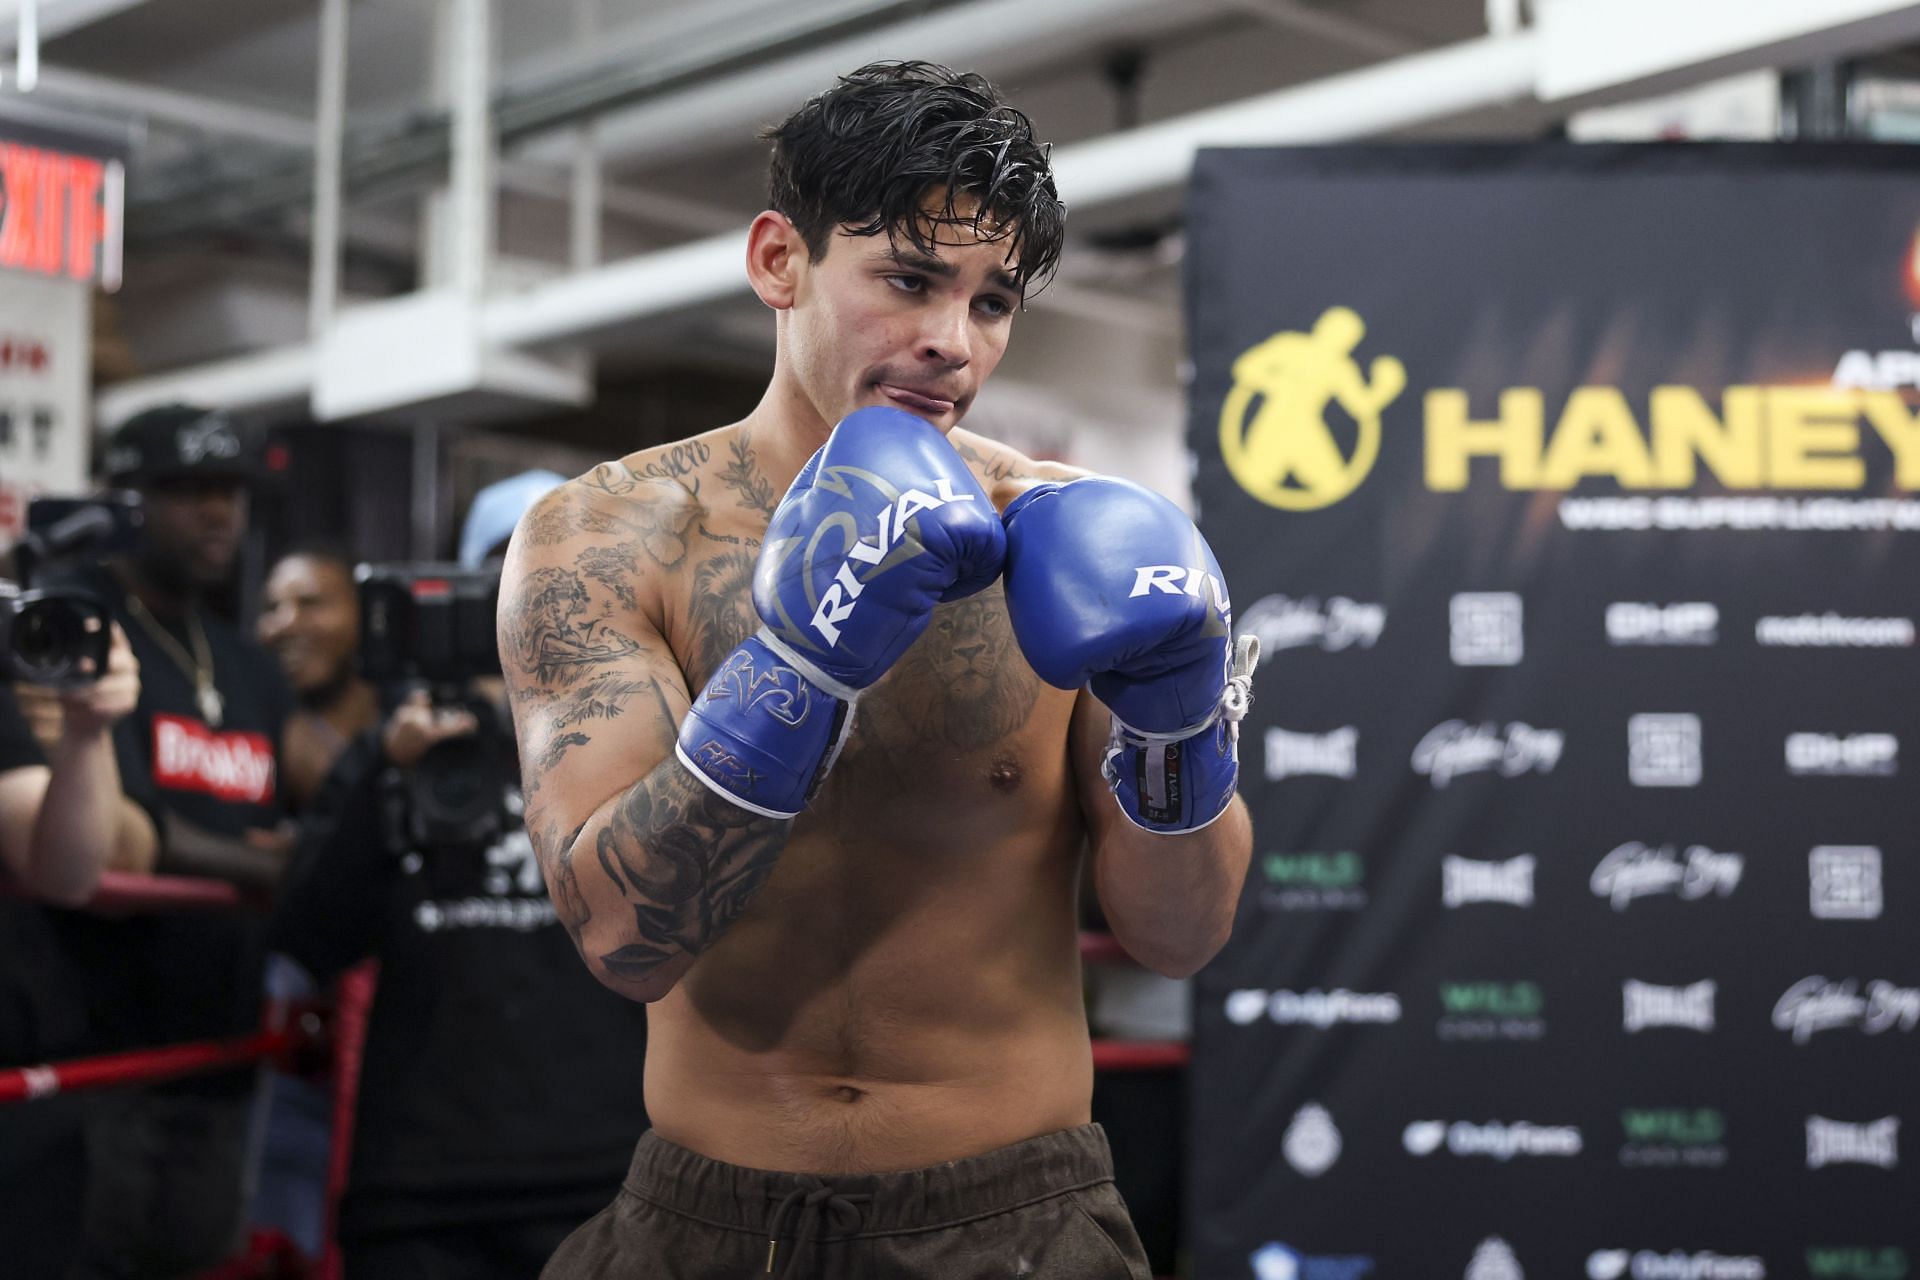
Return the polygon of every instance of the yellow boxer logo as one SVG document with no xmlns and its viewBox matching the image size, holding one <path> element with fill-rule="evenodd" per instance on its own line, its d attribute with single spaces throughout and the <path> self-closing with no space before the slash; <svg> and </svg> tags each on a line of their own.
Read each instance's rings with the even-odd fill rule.
<svg viewBox="0 0 1920 1280">
<path fill-rule="evenodd" d="M 1243 352 L 1232 365 L 1234 382 L 1219 416 L 1221 448 L 1230 473 L 1249 494 L 1273 507 L 1299 511 L 1322 508 L 1345 498 L 1367 477 L 1379 454 L 1382 412 L 1406 386 L 1405 366 L 1386 355 L 1373 359 L 1370 380 L 1352 355 L 1366 328 L 1354 310 L 1339 305 L 1326 310 L 1307 333 L 1286 330 Z M 1327 408 L 1336 403 L 1357 423 L 1358 436 L 1351 454 L 1345 457 L 1326 419 Z"/>
</svg>

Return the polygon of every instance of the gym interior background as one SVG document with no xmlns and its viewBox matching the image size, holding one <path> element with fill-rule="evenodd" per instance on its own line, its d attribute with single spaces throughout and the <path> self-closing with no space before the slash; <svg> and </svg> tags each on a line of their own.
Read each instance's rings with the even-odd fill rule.
<svg viewBox="0 0 1920 1280">
<path fill-rule="evenodd" d="M 1665 969 L 1607 976 L 1632 1016 L 1701 1021 L 1700 979 L 1720 984 L 1719 1026 L 1746 1018 L 1798 1045 L 1852 1015 L 1864 1063 L 1722 1053 L 1720 1069 L 1764 1074 L 1722 1091 L 1663 1058 L 1639 1078 L 1628 1040 L 1564 1060 L 1445 1056 L 1441 1042 L 1530 1040 L 1622 1015 L 1556 992 L 1552 937 L 1525 934 L 1447 961 L 1389 953 L 1400 887 L 1431 917 L 1479 894 L 1530 908 L 1533 871 L 1579 806 L 1542 813 L 1534 846 L 1495 838 L 1512 794 L 1454 781 L 1445 833 L 1415 855 L 1398 843 L 1442 793 L 1430 767 L 1411 792 L 1402 750 L 1376 800 L 1397 817 L 1348 832 L 1321 781 L 1389 767 L 1350 739 L 1339 695 L 1419 667 L 1336 672 L 1313 663 L 1396 628 L 1388 561 L 1421 566 L 1445 585 L 1433 641 L 1478 680 L 1441 716 L 1498 727 L 1500 762 L 1562 750 L 1511 731 L 1555 723 L 1551 692 L 1530 713 L 1491 683 L 1558 632 L 1526 634 L 1517 589 L 1580 564 L 1492 552 L 1528 528 L 1529 513 L 1483 504 L 1479 540 L 1377 504 L 1331 532 L 1300 485 L 1238 513 L 1220 426 L 1227 364 L 1266 333 L 1307 332 L 1328 307 L 1373 295 L 1418 299 L 1431 315 L 1392 339 L 1371 307 L 1359 365 L 1387 352 L 1409 368 L 1433 455 L 1433 387 L 1470 387 L 1469 421 L 1494 421 L 1499 390 L 1526 380 L 1480 368 L 1420 381 L 1421 341 L 1443 348 L 1448 314 L 1477 315 L 1474 277 L 1437 302 L 1422 291 L 1430 259 L 1389 250 L 1441 222 L 1462 256 L 1494 263 L 1529 230 L 1457 193 L 1493 181 L 1522 203 L 1570 166 L 1591 182 L 1646 176 L 1647 150 L 1686 156 L 1728 189 L 1674 191 L 1675 209 L 1717 199 L 1712 218 L 1670 217 L 1653 186 L 1587 240 L 1544 218 L 1516 251 L 1569 270 L 1484 282 L 1490 296 L 1580 299 L 1600 284 L 1575 268 L 1600 243 L 1624 257 L 1687 227 L 1674 272 L 1724 253 L 1713 220 L 1761 248 L 1700 269 L 1707 280 L 1775 254 L 1793 286 L 1755 292 L 1728 342 L 1772 344 L 1756 367 L 1674 370 L 1618 355 L 1619 328 L 1572 324 L 1562 381 L 1643 386 L 1628 430 L 1652 429 L 1644 387 L 1691 384 L 1716 411 L 1741 379 L 1884 391 L 1910 410 L 1920 378 L 1920 168 L 1920 5 L 1878 0 L 85 0 L 81 0 L 0 0 L 0 542 L 18 538 L 30 496 L 85 490 L 101 435 L 142 409 L 179 400 L 223 408 L 267 435 L 277 487 L 256 509 L 231 606 L 250 620 L 265 567 L 287 546 L 327 538 L 363 560 L 449 560 L 460 516 L 485 484 L 536 466 L 563 474 L 735 419 L 753 405 L 771 367 L 774 325 L 739 270 L 744 229 L 764 199 L 764 127 L 839 73 L 880 57 L 925 58 L 988 74 L 1051 140 L 1070 227 L 1059 276 L 1017 319 L 1018 339 L 967 424 L 1030 453 L 1142 481 L 1198 510 L 1224 561 L 1293 567 L 1236 602 L 1264 605 L 1266 718 L 1243 749 L 1257 799 L 1255 864 L 1236 947 L 1192 985 L 1135 972 L 1088 926 L 1088 990 L 1096 1037 L 1113 1045 L 1096 1103 L 1157 1269 L 1211 1277 L 1817 1275 L 1899 1280 L 1920 1250 L 1920 1190 L 1893 1136 L 1913 1102 L 1915 952 L 1911 805 L 1888 782 L 1810 798 L 1833 821 L 1788 852 L 1825 931 L 1791 939 L 1830 1021 L 1798 1022 L 1779 991 L 1736 996 L 1741 958 L 1776 916 L 1634 919 L 1724 943 L 1715 960 L 1670 952 Z M 1898 518 L 1832 558 L 1789 556 L 1793 598 L 1714 603 L 1724 661 L 1755 615 L 1912 615 Z M 1721 897 L 1730 850 L 1650 809 L 1637 880 L 1610 879 L 1602 908 L 1656 893 L 1673 844 L 1673 896 Z M 1433 1099 L 1434 1113 L 1400 1114 L 1379 1063 L 1402 1054 L 1434 1072 L 1573 1073 L 1565 1097 Z M 1620 762 L 1679 788 L 1702 752 L 1682 670 L 1621 730 Z M 1621 635 L 1669 636 L 1711 587 L 1663 576 L 1644 552 L 1608 583 Z M 1706 464 L 1680 481 L 1567 464 L 1579 493 L 1836 491 L 1832 477 L 1751 483 Z M 1901 703 L 1913 677 L 1910 621 L 1882 667 L 1778 675 Z M 1842 775 L 1905 711 L 1781 723 L 1780 732 L 1831 736 Z M 1920 476 L 1866 424 L 1853 491 L 1897 500 Z M 1238 263 L 1273 289 L 1274 313 L 1218 319 Z M 1907 239 L 1869 263 L 1847 256 L 1876 233 L 1846 218 L 1879 200 Z M 1579 883 L 1626 836 L 1582 834 L 1562 851 Z M 1198 216 L 1197 155 L 1240 210 Z M 1808 180 L 1791 197 L 1743 199 L 1774 163 Z M 1470 497 L 1507 458 L 1491 445 L 1460 465 Z M 1406 226 L 1375 240 L 1340 233 L 1385 206 Z M 1329 1100 L 1342 1068 L 1359 1062 L 1374 1096 Z M 1699 826 L 1760 800 L 1702 793 Z M 1707 727 L 1707 742 L 1745 733 L 1737 697 Z M 1226 180 L 1237 151 L 1266 183 L 1257 198 Z M 1764 570 L 1749 545 L 1714 562 L 1716 576 Z M 1214 1100 L 1260 1099 L 1230 1113 L 1195 1105 L 1189 1070 Z M 1782 1086 L 1750 1122 L 1727 1098 Z M 1349 458 L 1365 413 L 1328 423 Z M 1782 549 L 1826 536 L 1807 524 L 1775 528 Z M 1798 299 L 1827 326 L 1812 346 L 1795 319 Z M 1848 283 L 1882 271 L 1894 306 Z M 1684 559 L 1699 548 L 1669 527 L 1657 544 Z M 1556 1145 L 1573 1172 L 1539 1190 Z M 1287 719 L 1294 695 L 1322 712 L 1314 725 Z M 1339 202 L 1294 217 L 1291 193 Z M 1796 456 L 1847 453 L 1831 434 Z"/>
</svg>

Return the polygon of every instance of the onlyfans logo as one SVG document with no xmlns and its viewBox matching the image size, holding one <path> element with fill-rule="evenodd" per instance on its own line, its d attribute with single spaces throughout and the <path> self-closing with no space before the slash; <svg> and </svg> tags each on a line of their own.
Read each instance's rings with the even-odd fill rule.
<svg viewBox="0 0 1920 1280">
<path fill-rule="evenodd" d="M 1584 1146 L 1580 1130 L 1573 1126 L 1545 1126 L 1523 1122 L 1489 1122 L 1480 1124 L 1464 1121 L 1415 1121 L 1403 1130 L 1403 1147 L 1416 1158 L 1430 1155 L 1444 1146 L 1450 1154 L 1460 1157 L 1487 1157 L 1503 1163 L 1517 1157 L 1570 1157 L 1580 1154 Z"/>
<path fill-rule="evenodd" d="M 1765 1260 L 1757 1256 L 1726 1256 L 1708 1251 L 1692 1253 L 1674 1251 L 1663 1254 L 1649 1250 L 1631 1251 L 1622 1249 L 1596 1251 L 1587 1258 L 1588 1280 L 1619 1280 L 1630 1276 L 1632 1280 L 1766 1280 Z"/>
</svg>

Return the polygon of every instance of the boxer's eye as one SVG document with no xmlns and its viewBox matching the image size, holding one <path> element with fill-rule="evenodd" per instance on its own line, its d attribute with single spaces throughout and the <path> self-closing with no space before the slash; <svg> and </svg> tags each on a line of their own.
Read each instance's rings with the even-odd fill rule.
<svg viewBox="0 0 1920 1280">
<path fill-rule="evenodd" d="M 894 274 L 883 277 L 896 289 L 911 294 L 917 294 L 924 293 L 926 284 L 925 278 L 919 276 Z"/>
</svg>

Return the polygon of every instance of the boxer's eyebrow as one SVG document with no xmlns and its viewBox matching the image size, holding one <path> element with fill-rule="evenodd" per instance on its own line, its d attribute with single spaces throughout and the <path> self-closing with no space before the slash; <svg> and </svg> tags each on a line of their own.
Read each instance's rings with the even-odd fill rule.
<svg viewBox="0 0 1920 1280">
<path fill-rule="evenodd" d="M 883 255 L 899 267 L 950 280 L 957 274 L 957 269 L 951 264 L 939 258 L 906 248 L 896 247 Z M 1018 296 L 1021 292 L 1013 277 L 1003 270 L 997 270 L 989 276 L 989 282 Z"/>
</svg>

